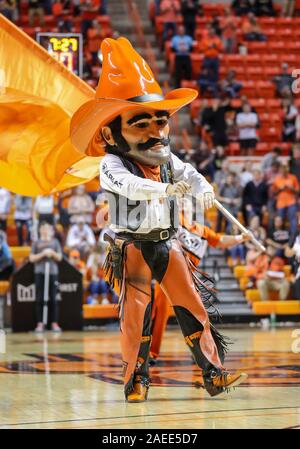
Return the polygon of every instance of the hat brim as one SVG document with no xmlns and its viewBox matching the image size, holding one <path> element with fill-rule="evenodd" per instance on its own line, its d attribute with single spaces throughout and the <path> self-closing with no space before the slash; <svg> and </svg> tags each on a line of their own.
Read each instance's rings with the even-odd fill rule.
<svg viewBox="0 0 300 449">
<path fill-rule="evenodd" d="M 146 102 L 139 102 L 124 100 L 105 98 L 99 98 L 91 100 L 81 106 L 72 117 L 70 128 L 70 138 L 73 145 L 81 152 L 86 152 L 90 142 L 98 129 L 109 123 L 122 112 L 138 108 L 143 109 L 166 110 L 171 115 L 186 105 L 192 102 L 198 95 L 197 90 L 186 88 L 180 88 L 169 92 L 165 96 L 162 100 Z M 99 156 L 99 153 L 94 155 Z"/>
</svg>

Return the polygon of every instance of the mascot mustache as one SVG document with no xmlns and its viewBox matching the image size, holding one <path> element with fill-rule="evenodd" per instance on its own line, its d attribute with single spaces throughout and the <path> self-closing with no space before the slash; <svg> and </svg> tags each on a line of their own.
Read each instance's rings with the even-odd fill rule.
<svg viewBox="0 0 300 449">
<path fill-rule="evenodd" d="M 168 138 L 159 139 L 155 138 L 150 138 L 147 142 L 138 144 L 137 147 L 139 151 L 145 151 L 153 147 L 154 145 L 159 144 L 165 146 L 169 145 L 170 141 L 170 139 Z"/>
</svg>

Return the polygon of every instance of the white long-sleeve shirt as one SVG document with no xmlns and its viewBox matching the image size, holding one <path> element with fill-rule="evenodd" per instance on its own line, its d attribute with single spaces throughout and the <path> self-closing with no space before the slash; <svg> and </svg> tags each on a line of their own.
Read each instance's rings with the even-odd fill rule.
<svg viewBox="0 0 300 449">
<path fill-rule="evenodd" d="M 117 199 L 121 201 L 122 197 L 132 201 L 142 201 L 144 206 L 146 200 L 146 208 L 141 209 L 139 226 L 134 230 L 124 225 L 124 216 L 122 220 L 123 226 L 112 223 L 109 227 L 115 232 L 119 232 L 123 231 L 130 232 L 147 233 L 154 229 L 167 229 L 171 227 L 170 207 L 167 200 L 168 196 L 166 192 L 168 184 L 151 180 L 146 178 L 142 178 L 131 173 L 123 164 L 119 156 L 108 154 L 102 158 L 100 165 L 100 183 L 102 188 L 108 192 L 112 192 Z M 190 164 L 182 162 L 179 158 L 172 154 L 173 173 L 175 182 L 184 181 L 191 186 L 191 192 L 193 196 L 213 191 L 212 187 L 200 173 Z M 138 215 L 139 207 L 137 204 L 136 213 Z M 110 210 L 110 215 L 114 215 L 114 211 Z M 110 209 L 112 205 L 110 201 Z"/>
</svg>

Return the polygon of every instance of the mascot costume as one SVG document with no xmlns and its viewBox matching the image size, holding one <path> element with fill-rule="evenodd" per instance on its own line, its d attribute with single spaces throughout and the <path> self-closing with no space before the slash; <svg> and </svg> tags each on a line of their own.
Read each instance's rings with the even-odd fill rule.
<svg viewBox="0 0 300 449">
<path fill-rule="evenodd" d="M 127 402 L 142 402 L 147 399 L 149 384 L 149 353 L 151 341 L 151 280 L 155 279 L 173 307 L 182 332 L 196 363 L 202 370 L 204 387 L 212 397 L 241 383 L 247 376 L 242 373 L 228 373 L 223 366 L 226 350 L 226 341 L 211 323 L 203 299 L 210 293 L 205 284 L 194 275 L 193 267 L 177 238 L 178 215 L 176 198 L 188 193 L 195 197 L 203 211 L 214 206 L 214 194 L 212 186 L 189 164 L 185 164 L 172 154 L 169 143 L 169 117 L 194 100 L 198 94 L 195 90 L 182 88 L 171 91 L 164 96 L 148 65 L 126 38 L 106 39 L 102 42 L 103 67 L 96 93 L 54 60 L 43 50 L 2 17 L 0 25 L 2 76 L 2 92 L 0 106 L 1 145 L 0 154 L 0 176 L 2 186 L 12 191 L 27 195 L 47 194 L 62 190 L 90 180 L 100 172 L 100 183 L 108 197 L 111 225 L 107 238 L 111 243 L 105 266 L 106 272 L 112 283 L 117 280 L 120 289 L 119 312 L 125 395 Z M 18 49 L 21 60 L 12 58 Z"/>
</svg>

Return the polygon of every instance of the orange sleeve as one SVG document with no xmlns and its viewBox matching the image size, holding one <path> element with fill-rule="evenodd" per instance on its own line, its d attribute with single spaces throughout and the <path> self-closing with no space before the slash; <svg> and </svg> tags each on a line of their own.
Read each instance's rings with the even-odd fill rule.
<svg viewBox="0 0 300 449">
<path fill-rule="evenodd" d="M 214 247 L 218 245 L 220 242 L 221 236 L 223 236 L 219 233 L 217 233 L 211 229 L 206 226 L 203 226 L 202 234 L 202 238 L 206 239 L 209 245 Z"/>
</svg>

